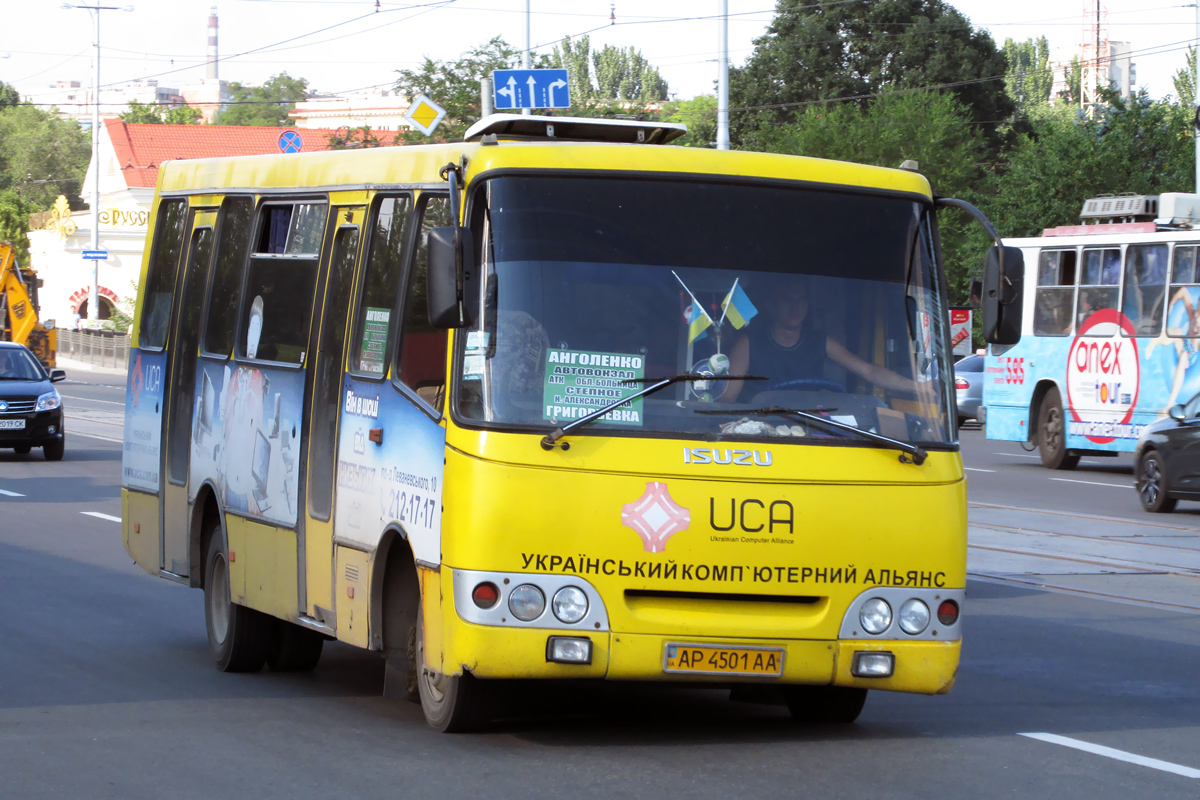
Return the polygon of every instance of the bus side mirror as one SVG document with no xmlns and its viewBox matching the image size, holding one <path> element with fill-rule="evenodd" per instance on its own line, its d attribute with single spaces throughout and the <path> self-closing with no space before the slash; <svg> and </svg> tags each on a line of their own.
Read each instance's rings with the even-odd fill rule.
<svg viewBox="0 0 1200 800">
<path fill-rule="evenodd" d="M 465 278 L 472 272 L 472 251 L 470 230 L 464 227 L 442 227 L 429 230 L 428 246 L 427 307 L 429 324 L 436 328 L 459 328 L 465 326 L 464 295 Z"/>
<path fill-rule="evenodd" d="M 983 336 L 990 344 L 1013 345 L 1020 341 L 1022 318 L 1022 293 L 1024 269 L 1023 254 L 1019 248 L 1003 247 L 1003 269 L 1001 265 L 1001 247 L 995 246 L 988 250 L 985 262 L 982 291 Z"/>
<path fill-rule="evenodd" d="M 976 310 L 980 309 L 982 304 L 983 284 L 983 279 L 978 277 L 971 280 L 968 289 L 968 295 L 967 306 L 972 309 Z"/>
</svg>

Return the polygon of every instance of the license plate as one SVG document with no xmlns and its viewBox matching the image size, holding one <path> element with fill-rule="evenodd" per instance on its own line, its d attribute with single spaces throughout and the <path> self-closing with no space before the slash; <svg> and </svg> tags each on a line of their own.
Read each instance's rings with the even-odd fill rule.
<svg viewBox="0 0 1200 800">
<path fill-rule="evenodd" d="M 668 643 L 665 649 L 663 672 L 670 673 L 721 675 L 781 676 L 784 654 L 783 648 L 765 648 L 725 645 Z"/>
<path fill-rule="evenodd" d="M 25 428 L 26 424 L 26 419 L 9 419 L 7 420 L 0 420 L 0 430 L 20 430 Z"/>
</svg>

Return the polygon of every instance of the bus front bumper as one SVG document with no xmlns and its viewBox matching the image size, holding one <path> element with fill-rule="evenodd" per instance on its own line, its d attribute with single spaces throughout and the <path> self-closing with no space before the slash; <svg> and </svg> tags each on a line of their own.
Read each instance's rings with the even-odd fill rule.
<svg viewBox="0 0 1200 800">
<path fill-rule="evenodd" d="M 773 683 L 844 686 L 922 694 L 945 694 L 953 688 L 962 642 L 883 640 L 865 641 L 713 638 L 692 636 L 674 637 L 668 635 L 483 626 L 455 620 L 446 632 L 442 664 L 427 665 L 455 675 L 465 670 L 483 679 L 602 679 L 632 681 L 662 681 L 707 684 Z M 671 644 L 777 649 L 783 653 L 781 673 L 775 677 L 740 673 L 684 673 L 665 670 L 665 653 Z M 887 652 L 895 658 L 892 674 L 886 677 L 856 677 L 851 673 L 856 652 Z M 557 637 L 589 641 L 589 663 L 556 663 L 550 659 L 550 639 Z"/>
</svg>

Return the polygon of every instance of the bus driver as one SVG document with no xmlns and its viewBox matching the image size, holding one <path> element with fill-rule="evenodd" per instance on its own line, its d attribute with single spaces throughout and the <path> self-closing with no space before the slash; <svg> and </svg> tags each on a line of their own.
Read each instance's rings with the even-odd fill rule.
<svg viewBox="0 0 1200 800">
<path fill-rule="evenodd" d="M 803 276 L 783 276 L 765 288 L 767 297 L 761 304 L 766 310 L 766 324 L 752 325 L 737 340 L 730 355 L 730 373 L 737 375 L 761 375 L 767 379 L 760 391 L 766 391 L 794 381 L 824 381 L 823 368 L 827 357 L 851 372 L 879 387 L 910 392 L 916 391 L 914 382 L 890 370 L 868 362 L 848 350 L 843 344 L 818 330 L 809 312 L 810 306 L 807 282 Z M 737 401 L 744 381 L 731 381 L 719 400 L 727 402 Z"/>
</svg>

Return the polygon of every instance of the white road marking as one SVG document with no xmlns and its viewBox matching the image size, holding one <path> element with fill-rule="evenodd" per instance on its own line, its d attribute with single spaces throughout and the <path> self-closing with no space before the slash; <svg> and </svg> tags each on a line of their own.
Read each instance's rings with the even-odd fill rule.
<svg viewBox="0 0 1200 800">
<path fill-rule="evenodd" d="M 1132 482 L 1128 484 L 1116 484 L 1090 481 L 1061 478 L 1051 478 L 1051 480 L 1063 482 L 1068 482 L 1098 486 L 1120 488 L 1127 489 L 1135 487 Z"/>
<path fill-rule="evenodd" d="M 0 489 L 0 496 L 15 497 L 25 497 L 26 495 L 19 493 L 14 492 Z"/>
<path fill-rule="evenodd" d="M 1103 746 L 1049 733 L 1021 733 L 1017 735 L 1060 745 L 1087 752 L 1191 778 L 1200 778 L 1200 770 Z"/>
<path fill-rule="evenodd" d="M 976 468 L 963 467 L 965 471 L 972 471 L 988 473 L 994 473 L 995 470 Z"/>
<path fill-rule="evenodd" d="M 1023 454 L 1013 453 L 999 452 L 995 452 L 992 454 L 1003 456 L 1018 457 L 1035 459 L 1039 459 L 1042 457 L 1039 455 Z"/>
<path fill-rule="evenodd" d="M 69 432 L 72 437 L 81 437 L 100 440 L 110 442 L 122 443 L 124 440 L 120 438 L 103 436 L 94 434 L 83 433 L 73 429 Z"/>
<path fill-rule="evenodd" d="M 86 402 L 105 404 L 114 405 L 123 407 L 127 404 L 123 401 L 108 401 L 69 395 L 60 393 L 60 396 L 66 399 L 78 400 Z"/>
<path fill-rule="evenodd" d="M 106 514 L 100 512 L 88 511 L 80 512 L 81 514 L 119 523 L 123 518 Z"/>
</svg>

